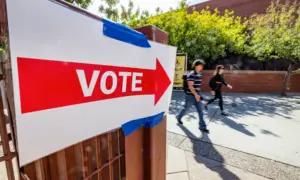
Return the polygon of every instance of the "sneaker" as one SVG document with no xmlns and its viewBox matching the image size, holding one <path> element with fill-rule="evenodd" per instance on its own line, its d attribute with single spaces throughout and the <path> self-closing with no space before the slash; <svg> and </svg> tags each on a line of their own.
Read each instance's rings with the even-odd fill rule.
<svg viewBox="0 0 300 180">
<path fill-rule="evenodd" d="M 227 114 L 223 112 L 222 111 L 221 115 L 226 116 L 228 116 L 228 114 Z"/>
<path fill-rule="evenodd" d="M 207 104 L 204 106 L 206 111 L 207 109 L 208 111 L 208 105 Z"/>
<path fill-rule="evenodd" d="M 183 123 L 176 115 L 176 117 L 178 124 L 183 125 Z"/>
<path fill-rule="evenodd" d="M 201 132 L 209 134 L 209 130 L 206 128 L 200 128 L 200 130 Z"/>
</svg>

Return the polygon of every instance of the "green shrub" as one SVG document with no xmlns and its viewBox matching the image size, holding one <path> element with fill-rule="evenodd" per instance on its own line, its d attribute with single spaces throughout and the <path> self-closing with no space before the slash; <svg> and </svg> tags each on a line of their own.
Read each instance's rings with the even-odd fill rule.
<svg viewBox="0 0 300 180">
<path fill-rule="evenodd" d="M 270 7 L 267 10 L 266 14 L 255 15 L 248 20 L 247 25 L 249 31 L 248 40 L 248 44 L 244 47 L 246 47 L 246 53 L 259 59 L 260 60 L 281 59 L 292 60 L 300 60 L 300 10 L 296 4 L 288 4 L 272 3 Z"/>
<path fill-rule="evenodd" d="M 244 46 L 246 39 L 246 26 L 241 21 L 240 17 L 235 17 L 233 12 L 227 11 L 222 16 L 216 9 L 213 13 L 206 9 L 199 12 L 187 13 L 186 8 L 181 9 L 165 13 L 145 19 L 139 23 L 134 22 L 135 26 L 154 25 L 169 33 L 169 44 L 178 47 L 178 52 L 188 53 L 189 59 L 192 60 L 196 58 L 203 58 L 209 63 L 221 57 L 225 57 L 227 54 L 232 53 L 241 54 L 244 50 Z"/>
</svg>

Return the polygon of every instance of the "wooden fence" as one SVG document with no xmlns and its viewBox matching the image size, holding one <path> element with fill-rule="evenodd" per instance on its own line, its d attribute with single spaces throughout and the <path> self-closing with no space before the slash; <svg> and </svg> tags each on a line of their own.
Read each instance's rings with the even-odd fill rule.
<svg viewBox="0 0 300 180">
<path fill-rule="evenodd" d="M 14 128 L 12 125 L 12 116 L 11 109 L 8 105 L 8 95 L 6 89 L 7 89 L 5 85 L 6 78 L 4 75 L 3 69 L 5 61 L 5 56 L 0 57 L 0 62 L 1 60 L 0 67 L 1 71 L 0 80 L 0 165 L 4 164 L 5 169 L 0 169 L 0 178 L 7 179 L 11 180 L 18 179 L 17 151 L 16 152 L 15 143 L 16 143 L 14 133 Z M 7 21 L 5 1 L 4 0 L 0 0 L 0 43 L 7 41 L 6 34 L 7 36 Z M 6 111 L 6 114 L 3 112 Z"/>
<path fill-rule="evenodd" d="M 16 164 L 16 151 L 14 147 L 14 143 L 12 140 L 13 135 L 12 135 L 11 131 L 12 127 L 11 128 L 10 123 L 7 123 L 8 118 L 4 113 L 3 98 L 0 93 L 0 141 L 0 164 L 4 162 L 5 166 L 6 173 L 0 170 L 0 173 L 2 173 L 0 177 L 5 178 L 12 180 L 16 179 L 15 177 L 14 168 L 15 170 L 17 169 Z M 3 81 L 3 80 L 4 79 L 0 80 Z M 2 87 L 1 90 L 3 89 Z"/>
<path fill-rule="evenodd" d="M 95 137 L 72 146 L 27 165 L 22 169 L 22 173 L 31 180 L 36 180 L 40 179 L 47 180 L 55 180 L 59 179 L 64 180 L 66 179 L 71 180 L 81 179 L 88 180 L 117 180 L 126 179 L 125 162 L 125 147 L 124 136 L 121 130 L 119 129 L 114 131 Z"/>
</svg>

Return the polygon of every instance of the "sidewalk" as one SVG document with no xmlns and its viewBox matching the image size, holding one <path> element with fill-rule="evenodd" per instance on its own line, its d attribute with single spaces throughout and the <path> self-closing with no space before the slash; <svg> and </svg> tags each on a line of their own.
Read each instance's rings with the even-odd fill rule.
<svg viewBox="0 0 300 180">
<path fill-rule="evenodd" d="M 250 180 L 266 180 L 266 178 L 245 171 L 232 166 L 222 164 L 221 162 L 216 161 L 200 156 L 194 154 L 180 149 L 172 146 L 168 146 L 167 169 L 167 180 L 198 180 L 202 179 L 217 180 L 233 180 L 237 179 Z"/>
<path fill-rule="evenodd" d="M 230 115 L 227 117 L 222 117 L 216 103 L 215 105 L 209 106 L 209 111 L 205 113 L 205 119 L 211 132 L 209 135 L 203 136 L 198 128 L 198 117 L 194 108 L 183 118 L 184 126 L 178 126 L 175 116 L 183 107 L 184 101 L 184 96 L 182 92 L 174 92 L 173 95 L 168 120 L 168 140 L 170 145 L 186 152 L 187 151 L 191 153 L 204 156 L 222 163 L 231 166 L 238 167 L 238 170 L 249 172 L 273 179 L 300 179 L 300 145 L 299 141 L 300 135 L 300 95 L 296 94 L 287 98 L 281 98 L 277 95 L 239 94 L 225 94 L 225 108 Z M 236 172 L 235 177 L 243 176 Z M 247 175 L 245 177 L 237 179 L 247 179 Z M 206 98 L 209 95 L 205 94 Z"/>
</svg>

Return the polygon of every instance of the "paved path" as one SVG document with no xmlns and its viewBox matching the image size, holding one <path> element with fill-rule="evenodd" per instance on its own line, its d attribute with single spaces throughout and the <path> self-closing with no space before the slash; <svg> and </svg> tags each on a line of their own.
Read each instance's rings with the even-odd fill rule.
<svg viewBox="0 0 300 180">
<path fill-rule="evenodd" d="M 265 178 L 229 165 L 225 165 L 221 162 L 209 159 L 205 157 L 199 156 L 192 153 L 172 146 L 168 146 L 167 169 L 167 180 L 198 180 L 202 179 L 217 180 L 233 180 L 237 179 L 250 180 L 268 180 Z"/>
<path fill-rule="evenodd" d="M 194 109 L 191 109 L 190 113 L 183 118 L 184 126 L 178 126 L 176 121 L 175 116 L 182 108 L 184 98 L 182 92 L 174 92 L 173 95 L 168 120 L 168 132 L 186 137 L 191 140 L 195 139 L 212 144 L 247 155 L 254 155 L 254 158 L 250 156 L 246 161 L 250 158 L 254 161 L 265 162 L 263 163 L 272 162 L 277 163 L 276 167 L 267 169 L 260 166 L 257 171 L 271 171 L 269 172 L 260 172 L 257 174 L 270 175 L 265 177 L 273 177 L 277 174 L 272 171 L 275 169 L 280 169 L 284 172 L 281 179 L 298 179 L 300 163 L 300 95 L 295 94 L 287 98 L 281 98 L 276 95 L 239 94 L 225 94 L 225 108 L 230 115 L 227 117 L 220 116 L 220 112 L 216 104 L 209 107 L 209 111 L 205 113 L 205 118 L 211 133 L 207 136 L 203 136 L 198 129 L 198 124 L 197 115 Z M 291 177 L 288 175 L 290 170 L 292 173 Z M 208 93 L 204 95 L 208 98 Z"/>
</svg>

